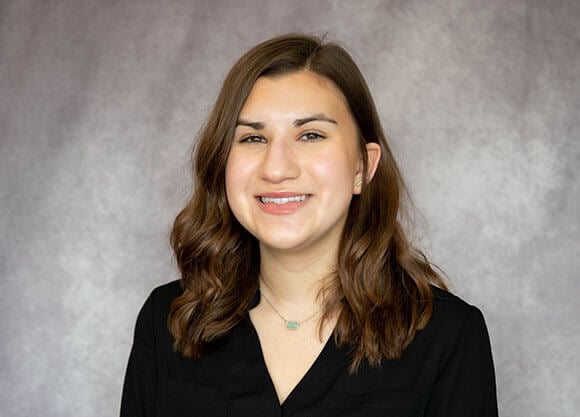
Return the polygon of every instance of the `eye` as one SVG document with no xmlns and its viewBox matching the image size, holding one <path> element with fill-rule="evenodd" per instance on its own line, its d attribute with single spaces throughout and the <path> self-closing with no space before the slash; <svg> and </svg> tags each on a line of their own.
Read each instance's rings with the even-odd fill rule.
<svg viewBox="0 0 580 417">
<path fill-rule="evenodd" d="M 315 132 L 307 132 L 300 136 L 300 140 L 307 141 L 319 141 L 325 138 L 325 136 Z"/>
<path fill-rule="evenodd" d="M 251 134 L 252 135 L 247 135 L 243 137 L 238 141 L 241 143 L 264 143 L 267 141 L 262 136 Z"/>
</svg>

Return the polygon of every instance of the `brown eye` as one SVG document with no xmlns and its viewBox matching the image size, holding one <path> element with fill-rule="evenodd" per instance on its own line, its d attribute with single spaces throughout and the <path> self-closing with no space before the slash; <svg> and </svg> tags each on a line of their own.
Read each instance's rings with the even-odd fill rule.
<svg viewBox="0 0 580 417">
<path fill-rule="evenodd" d="M 258 135 L 249 135 L 244 137 L 239 141 L 242 143 L 265 143 L 266 141 L 264 138 Z"/>
<path fill-rule="evenodd" d="M 300 137 L 300 140 L 307 141 L 319 141 L 325 138 L 325 137 L 315 132 L 307 132 Z"/>
</svg>

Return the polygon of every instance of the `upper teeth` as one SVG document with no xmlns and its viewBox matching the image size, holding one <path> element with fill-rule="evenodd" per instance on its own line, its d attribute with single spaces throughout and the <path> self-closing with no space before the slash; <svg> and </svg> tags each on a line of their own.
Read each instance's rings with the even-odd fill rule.
<svg viewBox="0 0 580 417">
<path fill-rule="evenodd" d="M 306 195 L 301 195 L 297 196 L 285 197 L 279 198 L 267 197 L 261 196 L 260 199 L 262 203 L 287 204 L 285 203 L 292 202 L 297 202 L 304 201 L 306 197 Z"/>
</svg>

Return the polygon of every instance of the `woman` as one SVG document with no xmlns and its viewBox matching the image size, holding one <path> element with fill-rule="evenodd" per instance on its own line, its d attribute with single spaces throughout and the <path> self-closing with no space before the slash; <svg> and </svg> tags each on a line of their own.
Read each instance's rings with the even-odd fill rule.
<svg viewBox="0 0 580 417">
<path fill-rule="evenodd" d="M 363 77 L 347 52 L 338 45 L 305 35 L 285 35 L 261 43 L 242 56 L 229 72 L 212 112 L 200 136 L 194 158 L 195 186 L 191 199 L 175 220 L 171 240 L 183 278 L 154 290 L 139 314 L 123 392 L 121 416 L 447 416 L 497 416 L 494 374 L 488 334 L 480 311 L 445 291 L 445 284 L 424 256 L 410 245 L 400 224 L 404 191 L 402 179 L 381 127 L 377 112 Z"/>
</svg>

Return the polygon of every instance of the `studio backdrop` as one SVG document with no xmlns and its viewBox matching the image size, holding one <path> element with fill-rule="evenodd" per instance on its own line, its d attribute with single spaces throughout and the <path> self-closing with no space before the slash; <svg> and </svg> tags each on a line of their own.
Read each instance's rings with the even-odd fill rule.
<svg viewBox="0 0 580 417">
<path fill-rule="evenodd" d="M 301 1 L 82 0 L 1 0 L 0 13 L 0 415 L 8 417 L 117 416 L 121 390 L 136 314 L 152 287 L 179 277 L 167 242 L 171 223 L 192 188 L 188 154 L 228 69 L 247 48 L 273 35 L 294 31 L 322 34 L 341 43 L 351 52 L 367 78 L 383 122 L 419 213 L 417 242 L 446 273 L 455 293 L 484 310 L 495 359 L 501 415 L 514 417 L 577 416 L 580 409 L 580 313 L 578 300 L 580 260 L 580 2 L 573 0 L 433 0 Z"/>
</svg>

